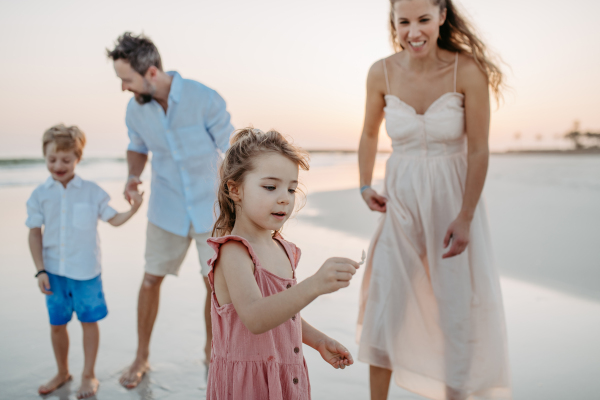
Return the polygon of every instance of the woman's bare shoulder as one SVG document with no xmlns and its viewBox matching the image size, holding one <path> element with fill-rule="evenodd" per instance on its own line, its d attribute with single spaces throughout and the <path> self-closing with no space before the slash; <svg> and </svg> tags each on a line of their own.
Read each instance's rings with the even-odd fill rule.
<svg viewBox="0 0 600 400">
<path fill-rule="evenodd" d="M 487 75 L 476 61 L 472 55 L 466 54 L 459 54 L 458 58 L 457 79 L 457 84 L 459 91 L 463 91 L 475 88 L 486 88 L 488 84 Z"/>
</svg>

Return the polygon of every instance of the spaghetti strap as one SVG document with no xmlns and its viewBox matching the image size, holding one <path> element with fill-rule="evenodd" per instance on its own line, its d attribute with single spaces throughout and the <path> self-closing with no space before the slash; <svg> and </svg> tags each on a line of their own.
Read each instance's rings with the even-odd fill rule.
<svg viewBox="0 0 600 400">
<path fill-rule="evenodd" d="M 382 60 L 383 64 L 384 74 L 386 83 L 387 91 L 386 95 L 387 94 L 390 94 L 390 88 L 389 84 L 387 71 L 386 64 L 386 60 L 384 59 Z"/>
<path fill-rule="evenodd" d="M 459 52 L 455 53 L 455 58 L 454 75 L 454 92 L 456 92 L 457 86 L 457 73 L 458 57 L 458 53 Z"/>
</svg>

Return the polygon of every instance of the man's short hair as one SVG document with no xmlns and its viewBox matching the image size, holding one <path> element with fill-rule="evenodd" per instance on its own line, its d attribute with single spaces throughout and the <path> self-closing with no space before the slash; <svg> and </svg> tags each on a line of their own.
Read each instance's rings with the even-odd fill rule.
<svg viewBox="0 0 600 400">
<path fill-rule="evenodd" d="M 157 48 L 154 44 L 151 39 L 142 34 L 135 36 L 130 32 L 126 32 L 118 38 L 116 42 L 113 50 L 106 49 L 107 57 L 115 61 L 119 59 L 127 61 L 135 71 L 144 76 L 150 67 L 154 66 L 162 71 L 162 64 L 160 55 Z"/>
</svg>

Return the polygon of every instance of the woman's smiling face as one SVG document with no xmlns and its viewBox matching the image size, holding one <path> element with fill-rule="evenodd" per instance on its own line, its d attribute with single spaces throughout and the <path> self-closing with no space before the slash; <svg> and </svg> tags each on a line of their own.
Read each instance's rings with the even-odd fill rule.
<svg viewBox="0 0 600 400">
<path fill-rule="evenodd" d="M 398 40 L 402 47 L 416 57 L 421 57 L 427 55 L 437 47 L 437 40 L 439 36 L 439 28 L 443 25 L 446 15 L 446 9 L 442 10 L 430 0 L 398 0 L 393 5 L 394 23 Z"/>
</svg>

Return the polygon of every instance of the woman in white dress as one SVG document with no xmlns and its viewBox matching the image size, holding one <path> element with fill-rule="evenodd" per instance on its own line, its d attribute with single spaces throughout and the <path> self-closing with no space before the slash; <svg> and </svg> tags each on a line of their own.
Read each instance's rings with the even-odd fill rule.
<svg viewBox="0 0 600 400">
<path fill-rule="evenodd" d="M 503 78 L 501 71 L 491 60 L 485 46 L 473 33 L 472 29 L 449 0 L 391 0 L 390 22 L 393 40 L 397 53 L 374 64 L 368 73 L 365 121 L 359 149 L 361 193 L 370 209 L 384 213 L 370 247 L 362 286 L 358 326 L 359 360 L 370 364 L 371 400 L 386 399 L 392 374 L 397 385 L 428 398 L 442 400 L 511 399 L 504 314 L 498 276 L 494 266 L 485 206 L 480 199 L 486 176 L 489 158 L 488 137 L 490 114 L 490 89 L 498 100 Z M 379 128 L 384 116 L 388 135 L 392 138 L 393 152 L 387 163 L 384 192 L 380 195 L 370 187 L 377 148 Z"/>
</svg>

